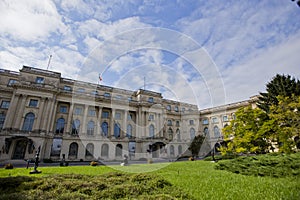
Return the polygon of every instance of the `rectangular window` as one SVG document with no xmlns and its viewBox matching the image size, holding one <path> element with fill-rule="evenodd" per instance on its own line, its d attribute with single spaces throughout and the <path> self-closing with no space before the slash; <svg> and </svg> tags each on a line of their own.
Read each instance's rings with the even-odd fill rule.
<svg viewBox="0 0 300 200">
<path fill-rule="evenodd" d="M 5 119 L 6 116 L 4 114 L 0 113 L 0 130 L 3 128 Z"/>
<path fill-rule="evenodd" d="M 121 113 L 117 112 L 116 114 L 115 112 L 115 119 L 120 120 L 121 118 Z"/>
<path fill-rule="evenodd" d="M 224 116 L 223 117 L 223 121 L 226 122 L 228 121 L 228 116 L 226 115 Z"/>
<path fill-rule="evenodd" d="M 75 110 L 75 114 L 77 115 L 81 115 L 83 110 L 81 107 L 76 107 Z"/>
<path fill-rule="evenodd" d="M 29 103 L 29 107 L 37 107 L 38 103 L 38 100 L 32 99 L 31 99 Z"/>
<path fill-rule="evenodd" d="M 8 109 L 10 104 L 10 101 L 2 101 L 1 104 L 1 108 L 6 109 Z"/>
<path fill-rule="evenodd" d="M 154 101 L 153 97 L 149 97 L 148 100 L 149 103 L 153 103 Z"/>
<path fill-rule="evenodd" d="M 174 111 L 176 112 L 180 111 L 179 110 L 178 106 L 175 106 Z"/>
<path fill-rule="evenodd" d="M 128 97 L 128 100 L 129 102 L 132 101 L 132 97 Z"/>
<path fill-rule="evenodd" d="M 167 123 L 168 126 L 172 126 L 172 120 L 168 120 Z"/>
<path fill-rule="evenodd" d="M 88 115 L 91 116 L 96 116 L 96 110 L 95 109 L 91 109 L 88 111 Z"/>
<path fill-rule="evenodd" d="M 202 125 L 208 125 L 209 124 L 209 120 L 207 119 L 203 119 L 202 123 L 204 124 Z"/>
<path fill-rule="evenodd" d="M 71 92 L 72 90 L 70 86 L 65 85 L 64 87 L 64 91 Z"/>
<path fill-rule="evenodd" d="M 152 114 L 150 114 L 148 119 L 150 120 L 148 121 L 153 121 L 154 119 L 154 115 Z"/>
<path fill-rule="evenodd" d="M 103 111 L 102 114 L 102 118 L 107 118 L 105 119 L 109 118 L 109 112 L 107 111 Z"/>
<path fill-rule="evenodd" d="M 78 88 L 77 91 L 79 93 L 84 93 L 85 91 L 85 89 L 83 88 Z"/>
<path fill-rule="evenodd" d="M 10 79 L 8 83 L 8 86 L 12 86 L 13 84 L 17 83 L 17 80 L 13 79 Z"/>
<path fill-rule="evenodd" d="M 110 93 L 104 93 L 104 97 L 109 98 L 110 98 Z"/>
<path fill-rule="evenodd" d="M 169 105 L 168 104 L 166 108 L 169 112 L 171 110 L 171 106 Z"/>
<path fill-rule="evenodd" d="M 192 125 L 194 125 L 194 120 L 189 120 L 189 124 Z"/>
<path fill-rule="evenodd" d="M 67 106 L 61 105 L 59 109 L 60 113 L 67 113 Z"/>
<path fill-rule="evenodd" d="M 185 112 L 185 108 L 183 108 L 180 110 L 184 113 Z"/>
<path fill-rule="evenodd" d="M 217 117 L 213 117 L 212 119 L 212 123 L 218 123 L 219 121 Z"/>
<path fill-rule="evenodd" d="M 178 121 L 176 121 L 176 126 L 179 127 L 180 126 L 180 122 Z"/>
<path fill-rule="evenodd" d="M 133 118 L 132 114 L 128 114 L 127 116 L 127 120 L 132 120 L 132 116 Z"/>
<path fill-rule="evenodd" d="M 41 84 L 45 83 L 44 82 L 44 78 L 42 77 L 36 77 L 36 83 Z"/>
<path fill-rule="evenodd" d="M 115 98 L 117 100 L 122 100 L 122 96 L 120 95 L 116 95 Z"/>
</svg>

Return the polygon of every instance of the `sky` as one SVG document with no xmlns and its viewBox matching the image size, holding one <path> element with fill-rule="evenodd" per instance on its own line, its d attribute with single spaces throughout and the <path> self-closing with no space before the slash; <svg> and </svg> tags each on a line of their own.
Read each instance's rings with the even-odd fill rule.
<svg viewBox="0 0 300 200">
<path fill-rule="evenodd" d="M 156 0 L 93 0 L 42 0 L 1 0 L 0 5 L 0 68 L 10 70 L 19 71 L 23 65 L 60 72 L 63 77 L 131 90 L 146 89 L 162 93 L 164 98 L 196 104 L 202 109 L 244 100 L 265 90 L 265 85 L 277 74 L 288 74 L 300 80 L 299 54 L 300 50 L 300 9 L 295 2 L 284 0 L 226 0 Z M 101 74 L 102 81 L 98 81 Z"/>
</svg>

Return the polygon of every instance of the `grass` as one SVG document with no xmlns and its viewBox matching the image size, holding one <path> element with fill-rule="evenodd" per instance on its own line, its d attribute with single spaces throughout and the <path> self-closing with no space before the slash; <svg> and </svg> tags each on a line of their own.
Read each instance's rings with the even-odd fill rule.
<svg viewBox="0 0 300 200">
<path fill-rule="evenodd" d="M 248 176 L 232 173 L 225 170 L 216 170 L 215 168 L 218 164 L 210 162 L 200 161 L 189 161 L 185 162 L 177 162 L 170 164 L 163 163 L 157 164 L 130 165 L 125 167 L 119 166 L 107 167 L 109 166 L 100 166 L 94 167 L 90 166 L 54 167 L 39 167 L 43 174 L 29 175 L 29 169 L 24 169 L 18 168 L 10 170 L 0 169 L 0 183 L 8 179 L 13 180 L 9 185 L 14 188 L 19 188 L 14 184 L 15 180 L 24 178 L 26 183 L 34 186 L 35 190 L 25 193 L 33 195 L 38 192 L 38 197 L 50 197 L 38 189 L 39 184 L 44 185 L 43 181 L 47 181 L 50 186 L 57 179 L 59 182 L 58 190 L 52 189 L 51 197 L 57 200 L 58 195 L 62 195 L 62 191 L 67 191 L 63 194 L 68 198 L 79 199 L 100 198 L 100 193 L 94 189 L 90 191 L 87 188 L 93 188 L 102 187 L 100 183 L 111 184 L 105 188 L 116 188 L 115 192 L 109 190 L 111 194 L 118 194 L 118 191 L 127 191 L 127 196 L 104 196 L 102 198 L 111 199 L 118 199 L 122 198 L 133 199 L 246 199 L 300 199 L 300 182 L 299 176 L 290 176 L 283 178 Z M 68 182 L 76 183 L 82 187 L 74 186 L 74 191 L 65 190 L 62 185 L 65 179 Z M 0 199 L 3 199 L 8 193 L 1 185 L 0 190 Z M 144 178 L 141 182 L 130 181 L 139 176 Z M 25 186 L 21 186 L 21 189 L 16 192 L 21 193 Z M 120 184 L 116 184 L 114 179 L 118 180 Z M 111 179 L 107 178 L 109 173 L 112 177 Z M 78 177 L 74 179 L 67 178 L 65 177 Z M 159 187 L 160 183 L 163 183 L 163 187 Z M 122 174 L 119 178 L 116 174 Z M 130 193 L 131 189 L 136 192 Z M 87 196 L 89 192 L 93 195 Z M 142 172 L 140 173 L 130 173 L 132 172 Z M 27 176 L 21 178 L 18 176 Z M 151 193 L 154 189 L 155 193 Z M 98 187 L 96 183 L 100 184 Z M 78 188 L 85 188 L 81 190 Z"/>
</svg>

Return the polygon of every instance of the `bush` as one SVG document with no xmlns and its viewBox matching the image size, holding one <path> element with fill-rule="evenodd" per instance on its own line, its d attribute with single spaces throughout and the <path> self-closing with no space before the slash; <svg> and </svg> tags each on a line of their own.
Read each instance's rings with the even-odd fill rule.
<svg viewBox="0 0 300 200">
<path fill-rule="evenodd" d="M 92 161 L 90 164 L 90 166 L 97 166 L 98 164 L 98 162 L 96 161 Z"/>
<path fill-rule="evenodd" d="M 194 157 L 189 157 L 189 161 L 194 161 Z"/>
<path fill-rule="evenodd" d="M 13 165 L 10 163 L 6 164 L 5 164 L 4 168 L 7 169 L 13 169 Z"/>
<path fill-rule="evenodd" d="M 152 159 L 148 159 L 147 162 L 148 164 L 152 164 L 153 162 L 153 160 Z"/>
</svg>

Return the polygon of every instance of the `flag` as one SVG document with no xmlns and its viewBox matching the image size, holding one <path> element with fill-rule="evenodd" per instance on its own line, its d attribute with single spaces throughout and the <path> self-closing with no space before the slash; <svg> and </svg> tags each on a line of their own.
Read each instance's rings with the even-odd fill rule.
<svg viewBox="0 0 300 200">
<path fill-rule="evenodd" d="M 102 77 L 100 73 L 99 76 L 99 81 L 102 81 Z"/>
</svg>

